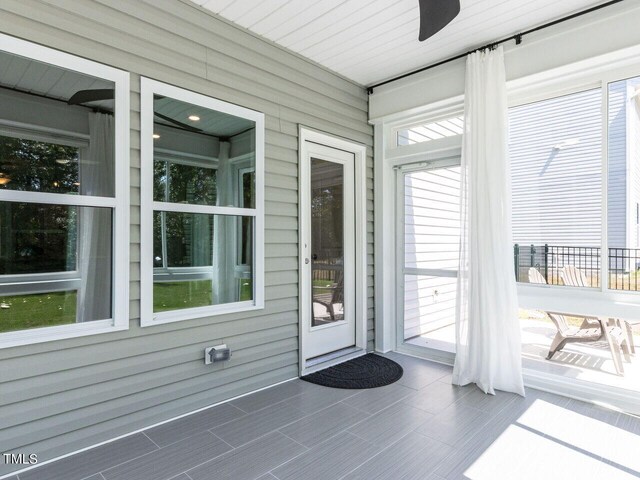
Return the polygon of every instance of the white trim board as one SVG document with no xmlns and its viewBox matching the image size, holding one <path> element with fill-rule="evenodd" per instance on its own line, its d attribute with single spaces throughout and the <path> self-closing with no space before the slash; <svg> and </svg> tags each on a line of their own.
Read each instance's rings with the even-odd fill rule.
<svg viewBox="0 0 640 480">
<path fill-rule="evenodd" d="M 102 442 L 97 443 L 87 447 L 44 461 L 32 466 L 0 476 L 0 480 L 11 478 L 26 472 L 63 459 L 116 441 L 130 436 L 174 421 L 191 415 L 238 399 L 279 385 L 293 381 L 298 379 L 298 377 L 293 377 L 246 393 L 218 402 L 200 408 L 171 418 L 127 433 Z"/>
</svg>

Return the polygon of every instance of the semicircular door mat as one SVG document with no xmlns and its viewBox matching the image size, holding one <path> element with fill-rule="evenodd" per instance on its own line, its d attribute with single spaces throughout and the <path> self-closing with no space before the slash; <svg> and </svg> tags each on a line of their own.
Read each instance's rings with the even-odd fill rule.
<svg viewBox="0 0 640 480">
<path fill-rule="evenodd" d="M 373 353 L 370 353 L 356 358 L 301 377 L 301 379 L 311 383 L 329 387 L 347 389 L 365 389 L 385 386 L 394 383 L 402 377 L 403 369 L 399 364 L 387 358 Z"/>
</svg>

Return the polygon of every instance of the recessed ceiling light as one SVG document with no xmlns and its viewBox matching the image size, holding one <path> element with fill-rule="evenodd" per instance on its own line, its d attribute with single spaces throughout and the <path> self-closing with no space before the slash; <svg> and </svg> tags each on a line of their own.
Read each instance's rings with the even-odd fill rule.
<svg viewBox="0 0 640 480">
<path fill-rule="evenodd" d="M 5 177 L 4 174 L 0 173 L 0 185 L 4 185 L 8 184 L 11 180 L 11 178 L 9 177 Z"/>
<path fill-rule="evenodd" d="M 190 115 L 188 118 L 189 120 L 194 121 L 199 121 L 200 119 L 200 117 L 196 115 Z"/>
<path fill-rule="evenodd" d="M 70 160 L 68 159 L 55 159 L 56 163 L 63 165 L 69 164 L 70 162 Z"/>
<path fill-rule="evenodd" d="M 160 137 L 160 135 L 155 133 L 151 136 L 153 136 L 153 139 L 159 139 Z"/>
</svg>

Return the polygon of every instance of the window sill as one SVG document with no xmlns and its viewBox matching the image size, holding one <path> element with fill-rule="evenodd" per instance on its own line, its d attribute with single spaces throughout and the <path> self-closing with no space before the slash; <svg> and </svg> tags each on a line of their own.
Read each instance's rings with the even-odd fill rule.
<svg viewBox="0 0 640 480">
<path fill-rule="evenodd" d="M 66 339 L 126 330 L 128 329 L 128 321 L 123 325 L 114 325 L 113 320 L 99 320 L 90 322 L 31 329 L 0 334 L 0 349 Z"/>
<path fill-rule="evenodd" d="M 518 284 L 517 288 L 520 307 L 541 310 L 559 311 L 581 315 L 589 315 L 615 317 L 630 320 L 640 320 L 640 292 L 622 291 L 609 290 L 605 291 L 596 288 L 562 287 L 543 285 Z"/>
<path fill-rule="evenodd" d="M 203 307 L 191 308 L 143 315 L 141 319 L 141 327 L 146 327 L 182 321 L 191 320 L 220 315 L 260 310 L 264 309 L 264 305 L 249 301 L 233 303 Z"/>
</svg>

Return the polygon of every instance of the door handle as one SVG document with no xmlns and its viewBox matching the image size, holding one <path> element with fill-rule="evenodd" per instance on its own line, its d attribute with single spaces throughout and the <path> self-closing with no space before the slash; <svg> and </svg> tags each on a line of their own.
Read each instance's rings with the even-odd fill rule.
<svg viewBox="0 0 640 480">
<path fill-rule="evenodd" d="M 309 264 L 310 262 L 309 258 L 305 258 L 305 264 Z"/>
</svg>

